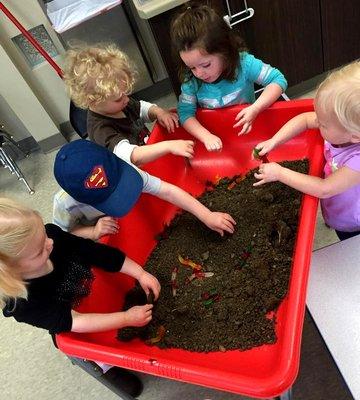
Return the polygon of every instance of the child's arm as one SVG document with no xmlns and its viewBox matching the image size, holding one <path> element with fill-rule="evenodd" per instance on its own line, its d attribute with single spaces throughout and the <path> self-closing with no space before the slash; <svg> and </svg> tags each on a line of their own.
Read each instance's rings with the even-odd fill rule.
<svg viewBox="0 0 360 400">
<path fill-rule="evenodd" d="M 318 124 L 315 112 L 307 112 L 296 116 L 290 120 L 270 139 L 266 141 L 258 143 L 255 147 L 261 150 L 258 155 L 262 156 L 269 152 L 276 147 L 286 142 L 292 138 L 305 131 L 309 129 L 313 129 L 318 128 Z"/>
<path fill-rule="evenodd" d="M 179 120 L 178 115 L 174 112 L 168 110 L 164 110 L 164 109 L 156 105 L 140 99 L 140 118 L 145 122 L 152 122 L 157 119 L 160 124 L 161 125 L 166 128 L 168 132 L 174 132 L 175 128 L 179 127 Z"/>
<path fill-rule="evenodd" d="M 90 226 L 80 225 L 75 226 L 70 232 L 75 235 L 83 238 L 87 238 L 95 241 L 99 240 L 103 236 L 112 234 L 116 234 L 118 231 L 118 225 L 115 219 L 111 217 L 107 216 L 99 219 L 94 226 Z"/>
<path fill-rule="evenodd" d="M 167 154 L 171 154 L 185 157 L 192 158 L 194 154 L 194 142 L 190 140 L 167 140 L 158 143 L 142 146 L 133 147 L 130 158 L 131 163 L 137 166 L 150 162 L 159 158 Z M 118 154 L 114 151 L 120 158 L 124 158 L 119 154 Z"/>
<path fill-rule="evenodd" d="M 164 110 L 164 109 L 156 105 L 152 105 L 149 109 L 148 111 L 148 115 L 151 121 L 157 120 L 161 126 L 165 127 L 166 128 L 168 132 L 174 132 L 176 127 L 177 129 L 179 126 L 179 120 L 178 115 L 174 112 L 168 110 Z"/>
<path fill-rule="evenodd" d="M 189 117 L 183 124 L 183 126 L 187 132 L 188 132 L 197 139 L 202 142 L 208 151 L 220 151 L 222 148 L 222 141 L 218 136 L 214 135 L 209 131 L 202 125 L 200 123 L 195 117 Z"/>
<path fill-rule="evenodd" d="M 191 213 L 203 222 L 207 226 L 211 229 L 217 232 L 222 236 L 224 235 L 224 231 L 232 234 L 234 231 L 234 226 L 236 223 L 232 217 L 228 214 L 220 212 L 213 212 L 211 211 L 196 199 L 186 192 L 178 187 L 162 180 L 160 189 L 156 196 L 173 204 Z"/>
<path fill-rule="evenodd" d="M 110 313 L 79 313 L 73 310 L 71 311 L 72 319 L 72 326 L 71 331 L 80 333 L 89 332 L 99 332 L 131 326 L 138 327 L 144 326 L 150 322 L 152 318 L 152 312 L 153 304 L 147 304 L 142 306 L 135 306 L 126 311 Z"/>
<path fill-rule="evenodd" d="M 155 297 L 155 301 L 159 297 L 160 289 L 161 289 L 160 284 L 156 277 L 155 277 L 146 271 L 138 264 L 130 258 L 126 257 L 123 265 L 121 269 L 121 272 L 130 276 L 131 276 L 137 280 L 147 295 L 149 295 L 151 289 Z"/>
<path fill-rule="evenodd" d="M 218 151 L 222 149 L 222 142 L 220 138 L 210 132 L 203 126 L 200 123 L 196 118 L 197 102 L 197 96 L 198 84 L 195 78 L 194 78 L 182 84 L 181 89 L 181 94 L 179 98 L 178 106 L 177 108 L 180 122 L 184 129 L 197 139 L 202 142 L 208 151 Z"/>
<path fill-rule="evenodd" d="M 356 185 L 360 184 L 360 173 L 348 167 L 344 166 L 324 179 L 299 173 L 283 167 L 276 163 L 265 163 L 260 166 L 259 173 L 254 173 L 254 177 L 260 180 L 253 185 L 258 186 L 270 182 L 279 181 L 295 189 L 307 194 L 320 198 L 328 198 L 341 193 Z"/>
<path fill-rule="evenodd" d="M 234 128 L 243 125 L 242 131 L 238 135 L 250 132 L 254 120 L 259 113 L 274 103 L 287 88 L 287 82 L 283 74 L 277 69 L 247 53 L 242 53 L 241 64 L 242 73 L 248 82 L 253 82 L 265 87 L 258 99 L 251 105 L 245 108 L 235 117 L 236 122 Z"/>
<path fill-rule="evenodd" d="M 79 313 L 73 310 L 71 311 L 72 317 L 72 331 L 77 332 L 93 332 L 104 331 L 113 329 L 117 329 L 128 326 L 143 326 L 151 321 L 153 304 L 147 304 L 143 306 L 135 306 L 124 312 L 119 312 L 102 314 L 86 313 Z M 133 277 L 138 281 L 147 295 L 152 291 L 154 295 L 155 300 L 158 299 L 160 292 L 160 284 L 156 278 L 145 270 L 138 264 L 130 258 L 126 257 L 122 266 L 121 271 L 123 273 Z"/>
<path fill-rule="evenodd" d="M 239 135 L 249 133 L 252 127 L 252 122 L 256 119 L 257 115 L 270 106 L 279 98 L 283 91 L 282 87 L 276 83 L 271 83 L 265 87 L 258 99 L 255 102 L 238 113 L 235 119 L 236 123 L 232 126 L 235 128 L 241 126 L 242 126 L 242 130 L 237 134 Z"/>
</svg>

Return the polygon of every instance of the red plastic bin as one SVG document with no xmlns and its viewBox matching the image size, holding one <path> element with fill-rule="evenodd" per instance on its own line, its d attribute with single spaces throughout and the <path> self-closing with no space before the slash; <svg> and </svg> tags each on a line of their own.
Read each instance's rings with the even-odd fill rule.
<svg viewBox="0 0 360 400">
<path fill-rule="evenodd" d="M 295 247 L 288 295 L 278 309 L 276 329 L 278 340 L 274 345 L 265 345 L 245 351 L 199 353 L 176 349 L 164 350 L 149 346 L 137 339 L 127 343 L 119 342 L 116 338 L 116 330 L 100 333 L 77 334 L 73 332 L 57 335 L 57 346 L 68 355 L 98 361 L 164 377 L 254 397 L 267 398 L 279 395 L 292 385 L 298 373 L 301 337 L 305 306 L 306 291 L 318 201 L 315 197 L 304 195 L 302 201 L 298 233 Z M 147 165 L 145 169 L 161 178 L 181 187 L 194 195 L 200 195 L 204 189 L 206 180 L 214 180 L 216 176 L 230 176 L 241 173 L 258 166 L 258 162 L 251 159 L 252 148 L 258 143 L 270 137 L 287 121 L 297 114 L 314 110 L 312 100 L 300 100 L 287 102 L 278 102 L 258 116 L 249 135 L 237 137 L 237 131 L 232 128 L 235 116 L 243 106 L 235 106 L 220 110 L 200 110 L 197 117 L 212 132 L 222 138 L 223 150 L 218 153 L 208 153 L 202 144 L 197 143 L 194 159 L 189 162 L 183 158 L 169 155 Z M 154 238 L 172 218 L 178 210 L 173 206 L 145 193 L 131 212 L 120 220 L 120 234 L 108 238 L 108 244 L 121 248 L 127 255 L 143 265 L 156 243 Z M 119 273 L 114 275 L 94 268 L 96 277 L 90 295 L 82 301 L 78 311 L 87 312 L 108 312 L 119 311 L 122 306 L 125 293 L 134 283 L 133 279 Z M 317 129 L 305 132 L 271 152 L 269 156 L 270 161 L 292 160 L 307 157 L 310 162 L 310 175 L 321 176 L 323 165 L 323 141 Z M 175 134 L 169 134 L 156 124 L 148 143 L 169 139 L 191 137 L 180 127 Z"/>
</svg>

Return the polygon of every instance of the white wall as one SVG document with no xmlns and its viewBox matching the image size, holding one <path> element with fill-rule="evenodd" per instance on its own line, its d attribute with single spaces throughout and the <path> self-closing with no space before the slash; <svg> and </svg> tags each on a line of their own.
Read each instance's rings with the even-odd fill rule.
<svg viewBox="0 0 360 400">
<path fill-rule="evenodd" d="M 7 55 L 31 90 L 50 118 L 57 128 L 58 133 L 60 124 L 69 120 L 68 113 L 69 103 L 62 80 L 51 66 L 45 62 L 31 70 L 19 49 L 15 45 L 11 40 L 12 37 L 17 36 L 20 32 L 5 15 L 1 10 L 0 13 L 0 43 Z M 39 25 L 43 24 L 51 37 L 60 55 L 55 60 L 58 64 L 62 65 L 64 49 L 57 37 L 37 0 L 9 0 L 3 3 L 27 30 Z M 43 139 L 55 134 L 51 128 L 47 133 L 43 131 L 43 122 L 38 119 L 39 129 L 42 133 L 38 135 Z M 9 74 L 7 84 L 16 86 L 18 77 L 16 73 L 13 75 Z M 7 98 L 8 93 L 0 91 L 0 95 L 8 102 Z M 30 125 L 34 126 L 36 129 L 36 122 L 31 120 Z M 31 102 L 27 104 L 30 109 L 34 106 Z M 26 126 L 27 122 L 21 118 L 22 123 Z M 18 115 L 18 111 L 11 106 L 14 112 Z M 31 96 L 27 98 L 29 102 Z M 39 140 L 32 134 L 36 140 Z"/>
<path fill-rule="evenodd" d="M 0 46 L 0 69 L 1 73 L 0 86 L 0 93 L 10 108 L 14 112 L 25 128 L 34 138 L 38 142 L 39 142 L 57 134 L 58 129 L 23 77 L 13 63 L 2 46 Z M 16 132 L 12 132 L 17 140 Z"/>
</svg>

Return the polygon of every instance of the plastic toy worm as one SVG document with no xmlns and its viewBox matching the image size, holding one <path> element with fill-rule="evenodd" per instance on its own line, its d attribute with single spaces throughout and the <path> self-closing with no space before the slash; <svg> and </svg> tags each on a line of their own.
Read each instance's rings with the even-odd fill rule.
<svg viewBox="0 0 360 400">
<path fill-rule="evenodd" d="M 211 292 L 206 292 L 202 293 L 201 297 L 203 301 L 204 306 L 207 307 L 220 300 L 220 295 L 215 291 L 217 290 L 213 289 L 209 291 Z"/>
<path fill-rule="evenodd" d="M 175 297 L 177 292 L 177 286 L 176 279 L 178 271 L 178 267 L 174 267 L 172 271 L 171 278 L 171 282 L 170 282 L 172 290 L 172 294 L 174 298 Z"/>
<path fill-rule="evenodd" d="M 184 259 L 181 255 L 178 255 L 178 259 L 179 261 L 182 265 L 191 267 L 194 270 L 200 271 L 202 268 L 203 267 L 199 264 L 196 264 L 196 263 L 188 259 Z"/>
<path fill-rule="evenodd" d="M 160 325 L 157 330 L 157 335 L 154 337 L 146 341 L 146 343 L 151 345 L 157 343 L 161 341 L 165 335 L 166 331 L 164 326 Z"/>
<path fill-rule="evenodd" d="M 187 278 L 187 282 L 189 283 L 195 279 L 201 279 L 211 277 L 215 274 L 213 272 L 209 272 L 195 271 L 191 276 Z"/>
<path fill-rule="evenodd" d="M 253 147 L 253 155 L 254 159 L 258 160 L 264 163 L 269 163 L 269 161 L 266 155 L 264 155 L 260 156 L 259 153 L 262 149 L 260 147 L 259 149 L 255 147 L 254 149 Z"/>
<path fill-rule="evenodd" d="M 229 184 L 227 188 L 228 190 L 232 190 L 236 185 L 237 184 L 238 184 L 246 178 L 242 176 L 239 176 L 237 177 Z"/>
</svg>

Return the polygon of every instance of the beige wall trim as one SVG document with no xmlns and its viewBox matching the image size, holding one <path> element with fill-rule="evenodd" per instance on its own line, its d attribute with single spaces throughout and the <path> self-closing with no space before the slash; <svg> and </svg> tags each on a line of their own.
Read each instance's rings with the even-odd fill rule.
<svg viewBox="0 0 360 400">
<path fill-rule="evenodd" d="M 295 98 L 308 92 L 312 90 L 315 90 L 322 80 L 326 77 L 328 73 L 321 73 L 323 74 L 316 75 L 316 76 L 298 84 L 291 87 L 286 90 L 286 94 L 291 98 Z"/>
<path fill-rule="evenodd" d="M 44 153 L 48 153 L 50 152 L 58 149 L 68 142 L 65 140 L 64 136 L 60 133 L 57 134 L 52 136 L 38 142 L 39 145 L 41 149 Z"/>
<path fill-rule="evenodd" d="M 60 131 L 65 138 L 65 139 L 69 141 L 70 139 L 76 135 L 79 139 L 80 137 L 74 130 L 69 120 L 60 124 Z"/>
</svg>

